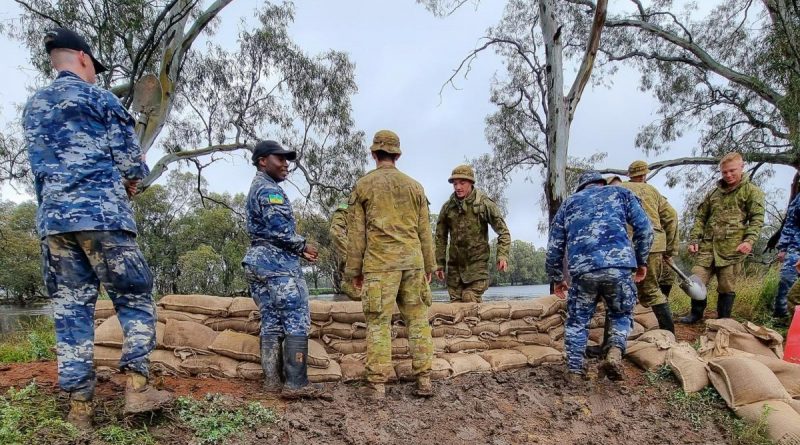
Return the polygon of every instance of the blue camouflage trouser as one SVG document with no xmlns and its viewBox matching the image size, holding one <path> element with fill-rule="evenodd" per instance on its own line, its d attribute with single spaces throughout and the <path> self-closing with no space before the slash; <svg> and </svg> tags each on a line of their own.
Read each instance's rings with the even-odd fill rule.
<svg viewBox="0 0 800 445">
<path fill-rule="evenodd" d="M 258 306 L 261 316 L 261 327 L 260 336 L 307 336 L 310 324 L 310 319 L 307 284 L 299 269 L 294 275 L 266 277 L 259 276 L 255 272 L 255 268 L 244 263 L 245 275 L 250 287 L 251 294 Z"/>
<path fill-rule="evenodd" d="M 632 326 L 632 312 L 637 300 L 637 296 L 630 269 L 609 268 L 590 272 L 574 277 L 568 293 L 567 302 L 568 315 L 565 325 L 565 348 L 567 356 L 568 368 L 570 372 L 584 372 L 584 354 L 588 339 L 588 325 L 595 311 L 598 297 L 604 300 L 610 323 L 608 343 L 609 347 L 619 347 L 624 354 L 627 338 Z"/>
<path fill-rule="evenodd" d="M 124 231 L 83 231 L 46 236 L 42 241 L 43 274 L 45 284 L 53 306 L 56 332 L 59 386 L 77 400 L 92 400 L 96 380 L 93 365 L 94 333 L 94 312 L 100 283 L 104 288 L 113 302 L 123 332 L 124 339 L 119 369 L 129 369 L 149 376 L 148 357 L 155 345 L 155 307 L 152 297 L 152 275 L 136 243 L 134 234 Z"/>
<path fill-rule="evenodd" d="M 800 257 L 800 253 L 787 251 L 780 272 L 780 278 L 778 292 L 775 299 L 773 309 L 774 313 L 779 314 L 786 314 L 788 311 L 787 295 L 790 289 L 797 279 L 798 275 L 795 266 L 796 263 Z"/>
</svg>

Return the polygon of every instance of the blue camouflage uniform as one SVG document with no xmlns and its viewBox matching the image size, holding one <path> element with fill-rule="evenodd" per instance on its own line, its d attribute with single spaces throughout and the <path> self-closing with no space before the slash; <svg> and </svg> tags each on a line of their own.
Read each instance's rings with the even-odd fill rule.
<svg viewBox="0 0 800 445">
<path fill-rule="evenodd" d="M 246 203 L 247 217 L 247 229 L 251 239 L 251 245 L 242 261 L 246 278 L 250 285 L 251 294 L 258 304 L 261 315 L 261 336 L 307 336 L 310 323 L 308 303 L 308 290 L 300 264 L 300 257 L 306 246 L 306 240 L 296 233 L 296 225 L 290 201 L 281 187 L 266 172 L 257 172 L 250 189 Z"/>
<path fill-rule="evenodd" d="M 784 224 L 777 247 L 778 250 L 785 252 L 785 256 L 780 274 L 780 279 L 778 293 L 775 299 L 773 312 L 775 316 L 783 317 L 788 315 L 787 300 L 787 296 L 788 292 L 798 277 L 795 265 L 800 257 L 800 195 L 798 195 L 792 201 L 787 211 Z"/>
<path fill-rule="evenodd" d="M 101 283 L 113 302 L 124 333 L 124 341 L 120 367 L 149 375 L 148 356 L 155 344 L 155 308 L 152 296 L 152 275 L 135 241 L 136 225 L 122 180 L 141 180 L 149 173 L 133 130 L 134 120 L 113 94 L 88 83 L 69 71 L 62 71 L 50 85 L 36 92 L 28 101 L 23 112 L 23 123 L 38 205 L 37 230 L 42 239 L 43 274 L 48 294 L 53 301 L 60 387 L 77 400 L 91 400 L 94 391 L 93 348 L 94 335 L 93 318 L 98 288 Z"/>
<path fill-rule="evenodd" d="M 584 353 L 588 339 L 588 324 L 594 313 L 598 296 L 604 299 L 610 321 L 609 346 L 620 348 L 624 354 L 627 337 L 632 327 L 632 312 L 637 300 L 632 274 L 638 265 L 646 265 L 653 238 L 652 226 L 639 201 L 633 193 L 621 187 L 594 185 L 603 178 L 597 172 L 582 175 L 581 185 L 586 186 L 565 200 L 555 216 L 550 230 L 546 264 L 548 276 L 555 282 L 564 281 L 563 260 L 565 255 L 572 280 L 567 299 L 568 315 L 565 326 L 565 348 L 567 355 L 568 367 L 571 372 L 584 372 Z M 633 248 L 626 230 L 627 224 L 633 226 Z"/>
</svg>

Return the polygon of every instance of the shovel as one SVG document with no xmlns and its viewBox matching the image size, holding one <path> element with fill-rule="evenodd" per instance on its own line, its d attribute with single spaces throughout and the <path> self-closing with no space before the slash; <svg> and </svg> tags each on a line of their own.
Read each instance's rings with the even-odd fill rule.
<svg viewBox="0 0 800 445">
<path fill-rule="evenodd" d="M 707 295 L 707 289 L 700 279 L 700 278 L 695 275 L 688 276 L 670 261 L 665 261 L 676 273 L 680 277 L 679 286 L 692 300 L 702 301 L 706 299 Z"/>
</svg>

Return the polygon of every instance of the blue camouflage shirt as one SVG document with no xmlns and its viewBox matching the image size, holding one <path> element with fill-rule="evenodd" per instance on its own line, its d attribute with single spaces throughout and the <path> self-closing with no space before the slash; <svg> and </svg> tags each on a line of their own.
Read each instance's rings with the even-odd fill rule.
<svg viewBox="0 0 800 445">
<path fill-rule="evenodd" d="M 786 218 L 784 224 L 777 247 L 778 251 L 784 251 L 794 253 L 800 253 L 800 194 L 794 198 L 790 204 L 786 214 Z"/>
<path fill-rule="evenodd" d="M 251 185 L 246 204 L 247 218 L 247 229 L 252 243 L 242 262 L 253 268 L 261 278 L 297 274 L 300 269 L 300 256 L 305 248 L 306 242 L 304 238 L 296 233 L 296 224 L 291 204 L 283 189 L 266 173 L 258 171 Z"/>
<path fill-rule="evenodd" d="M 41 237 L 69 232 L 103 230 L 122 230 L 137 233 L 131 207 L 123 183 L 123 179 L 142 179 L 150 172 L 142 159 L 142 153 L 134 132 L 134 120 L 113 94 L 84 81 L 72 72 L 62 71 L 50 85 L 39 90 L 29 99 L 24 108 L 23 119 L 28 155 L 32 170 L 36 195 L 39 206 L 37 212 L 37 231 Z"/>
<path fill-rule="evenodd" d="M 547 275 L 554 281 L 559 282 L 564 280 L 562 268 L 565 251 L 570 275 L 576 277 L 584 273 L 607 268 L 623 268 L 636 269 L 638 265 L 646 265 L 653 238 L 652 226 L 637 197 L 630 191 L 621 187 L 611 186 L 594 186 L 590 185 L 567 198 L 558 211 L 551 226 L 546 261 Z M 631 245 L 626 228 L 628 224 L 633 227 L 633 248 Z"/>
</svg>

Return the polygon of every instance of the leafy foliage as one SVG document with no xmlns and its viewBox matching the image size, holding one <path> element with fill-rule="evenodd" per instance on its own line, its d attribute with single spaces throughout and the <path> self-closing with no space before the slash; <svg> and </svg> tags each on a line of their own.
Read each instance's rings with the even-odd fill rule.
<svg viewBox="0 0 800 445">
<path fill-rule="evenodd" d="M 274 411 L 264 407 L 257 402 L 250 402 L 243 406 L 234 403 L 217 394 L 210 394 L 201 400 L 196 400 L 186 397 L 182 397 L 177 400 L 178 416 L 182 422 L 186 423 L 194 433 L 199 445 L 220 443 L 224 443 L 229 438 L 240 433 L 245 429 L 252 429 L 276 422 L 278 418 Z"/>
</svg>

